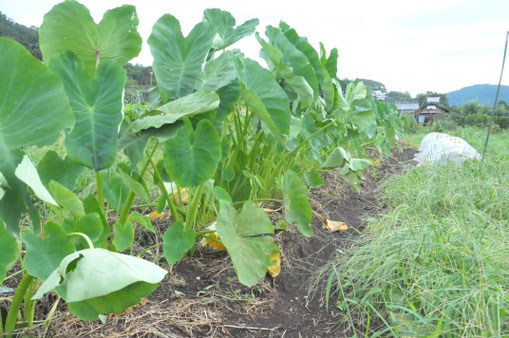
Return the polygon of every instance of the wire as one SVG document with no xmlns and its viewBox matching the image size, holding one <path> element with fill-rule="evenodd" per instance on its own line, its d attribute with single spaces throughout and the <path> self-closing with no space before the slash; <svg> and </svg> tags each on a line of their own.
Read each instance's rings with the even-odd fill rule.
<svg viewBox="0 0 509 338">
<path fill-rule="evenodd" d="M 495 111 L 497 104 L 500 89 L 502 80 L 505 63 L 506 57 L 507 48 L 509 37 L 509 31 L 507 31 L 504 52 L 503 60 L 502 65 L 499 82 L 498 85 L 495 99 L 491 115 L 491 117 L 487 132 L 487 134 L 483 151 L 481 159 L 481 161 L 484 161 L 485 154 L 488 144 L 489 138 L 495 115 Z"/>
</svg>

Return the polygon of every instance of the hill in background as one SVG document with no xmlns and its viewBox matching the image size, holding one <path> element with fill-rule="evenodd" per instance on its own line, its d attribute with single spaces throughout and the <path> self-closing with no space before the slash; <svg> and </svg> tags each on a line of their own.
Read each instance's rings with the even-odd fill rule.
<svg viewBox="0 0 509 338">
<path fill-rule="evenodd" d="M 448 103 L 451 106 L 460 106 L 470 101 L 477 100 L 480 105 L 491 104 L 494 102 L 497 88 L 497 85 L 485 84 L 476 85 L 465 87 L 455 91 L 447 93 Z M 504 100 L 509 103 L 509 86 L 502 85 L 500 91 L 498 101 Z"/>
</svg>

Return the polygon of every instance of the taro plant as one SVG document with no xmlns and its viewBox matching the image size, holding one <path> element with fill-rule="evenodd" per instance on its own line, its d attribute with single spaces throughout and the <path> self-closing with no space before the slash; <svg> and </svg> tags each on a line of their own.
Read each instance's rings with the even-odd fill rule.
<svg viewBox="0 0 509 338">
<path fill-rule="evenodd" d="M 131 230 L 114 225 L 112 237 L 104 202 L 103 170 L 112 165 L 117 153 L 118 135 L 122 118 L 122 99 L 126 73 L 121 66 L 138 53 L 141 47 L 141 39 L 136 31 L 137 19 L 134 7 L 124 6 L 108 11 L 99 25 L 94 23 L 86 7 L 74 1 L 66 1 L 54 7 L 45 17 L 40 30 L 40 43 L 45 65 L 32 57 L 22 46 L 7 38 L 0 38 L 0 92 L 4 98 L 0 104 L 0 170 L 1 174 L 0 215 L 0 282 L 21 275 L 21 279 L 9 305 L 5 323 L 0 319 L 0 333 L 13 331 L 16 327 L 20 309 L 23 303 L 23 324 L 32 328 L 36 301 L 45 293 L 54 289 L 60 298 L 65 300 L 72 313 L 85 320 L 95 320 L 102 314 L 122 311 L 153 291 L 167 272 L 146 260 L 114 252 L 124 248 L 129 241 Z M 64 143 L 67 156 L 63 159 L 55 151 L 48 151 L 36 166 L 24 152 L 27 147 L 41 147 L 55 143 L 63 131 L 65 135 Z M 80 175 L 90 169 L 96 174 L 95 191 L 80 199 L 73 191 Z M 121 178 L 129 187 L 143 193 L 129 172 Z M 21 217 L 28 209 L 30 224 L 20 223 Z M 20 271 L 5 276 L 18 260 Z M 145 219 L 133 213 L 129 220 L 136 219 L 148 227 Z"/>
</svg>

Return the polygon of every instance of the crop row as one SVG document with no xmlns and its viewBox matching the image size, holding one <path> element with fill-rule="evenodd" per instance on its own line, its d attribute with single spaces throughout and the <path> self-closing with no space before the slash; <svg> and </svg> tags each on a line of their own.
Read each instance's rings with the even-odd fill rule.
<svg viewBox="0 0 509 338">
<path fill-rule="evenodd" d="M 12 298 L 5 324 L 0 320 L 0 332 L 14 330 L 23 300 L 23 322 L 32 327 L 36 299 L 53 290 L 64 300 L 72 313 L 84 320 L 96 320 L 102 315 L 123 310 L 153 292 L 166 273 L 161 267 L 132 255 L 136 225 L 154 231 L 150 218 L 133 210 L 135 200 L 156 204 L 158 213 L 168 209 L 173 221 L 164 233 L 161 245 L 168 264 L 175 264 L 191 250 L 200 238 L 225 246 L 241 283 L 251 287 L 261 280 L 279 250 L 274 242 L 275 227 L 258 202 L 283 197 L 286 221 L 295 224 L 304 237 L 312 235 L 312 210 L 308 200 L 308 189 L 324 185 L 319 171 L 341 167 L 341 172 L 357 189 L 363 172 L 373 162 L 365 153 L 368 146 L 389 154 L 402 123 L 392 106 L 374 100 L 369 89 L 361 82 L 352 82 L 344 90 L 336 79 L 338 51 L 334 48 L 328 56 L 322 43 L 319 52 L 283 21 L 278 27 L 268 26 L 263 37 L 255 33 L 268 69 L 229 46 L 254 32 L 259 20 L 254 19 L 237 26 L 230 13 L 217 9 L 205 9 L 203 20 L 184 38 L 178 19 L 169 14 L 163 15 L 155 24 L 148 41 L 154 59 L 153 68 L 157 83 L 157 102 L 134 119 L 123 115 L 123 95 L 127 76 L 122 66 L 140 53 L 142 40 L 137 31 L 138 20 L 135 7 L 126 5 L 107 11 L 99 24 L 95 23 L 86 7 L 75 1 L 64 1 L 46 14 L 39 32 L 43 64 L 33 57 L 19 44 L 8 38 L 0 38 L 0 271 L 0 283 L 6 279 L 6 273 L 19 261 L 22 278 Z M 26 153 L 27 148 L 54 145 L 63 134 L 65 157 L 50 149 L 36 165 Z M 94 178 L 92 189 L 85 190 L 76 183 L 88 171 Z M 153 182 L 158 188 L 157 197 L 147 189 Z M 120 157 L 127 160 L 113 165 Z"/>
</svg>

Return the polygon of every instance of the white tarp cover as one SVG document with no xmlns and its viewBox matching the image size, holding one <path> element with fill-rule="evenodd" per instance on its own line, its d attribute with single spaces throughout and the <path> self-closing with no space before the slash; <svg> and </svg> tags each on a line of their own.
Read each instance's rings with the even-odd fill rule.
<svg viewBox="0 0 509 338">
<path fill-rule="evenodd" d="M 447 135 L 449 134 L 433 132 L 426 135 L 421 142 L 418 153 L 414 156 L 414 160 L 421 166 L 430 163 L 437 163 L 443 165 L 452 162 L 460 166 L 466 159 L 474 158 L 479 160 L 481 156 L 477 151 L 464 140 L 460 138 Z"/>
</svg>

